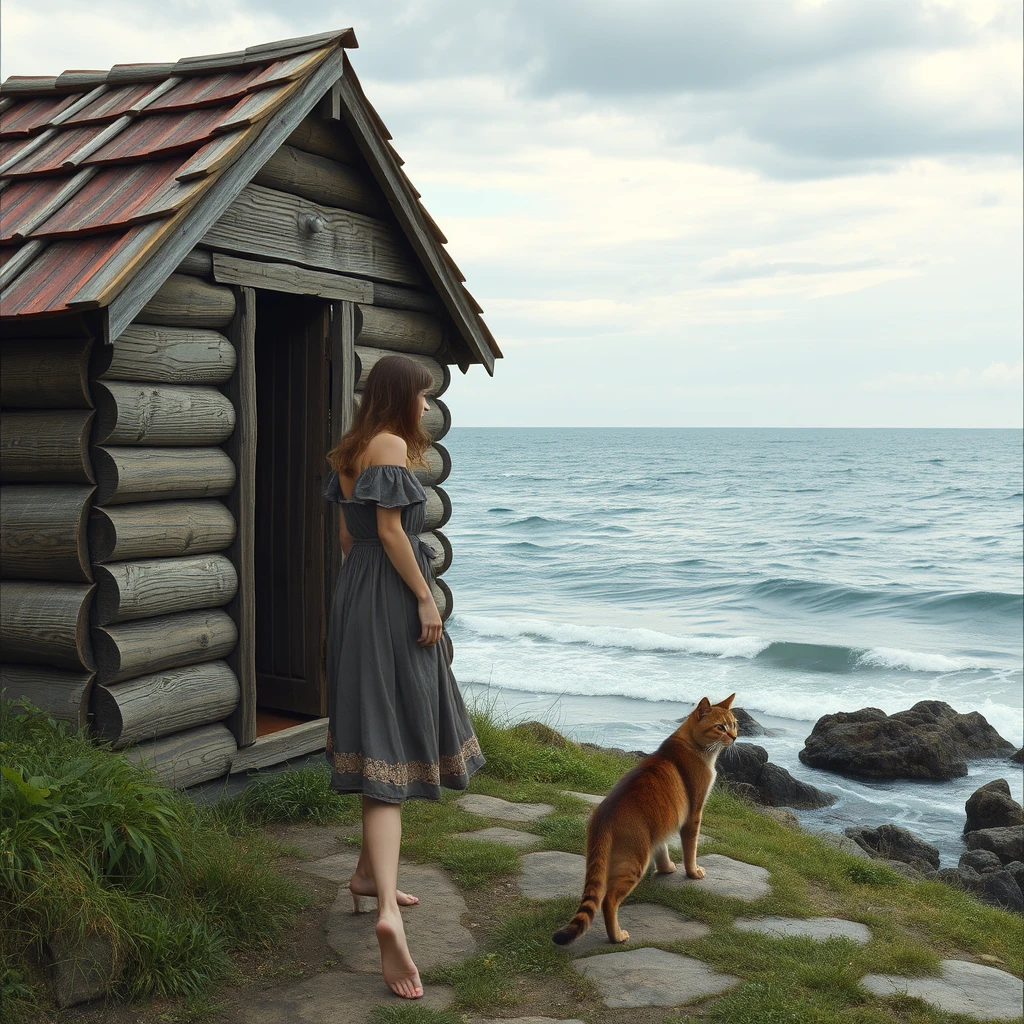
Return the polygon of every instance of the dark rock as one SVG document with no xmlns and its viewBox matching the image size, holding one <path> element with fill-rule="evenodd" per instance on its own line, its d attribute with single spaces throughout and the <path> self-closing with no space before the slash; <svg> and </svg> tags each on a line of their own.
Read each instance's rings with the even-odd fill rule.
<svg viewBox="0 0 1024 1024">
<path fill-rule="evenodd" d="M 544 746 L 556 748 L 563 748 L 569 745 L 569 740 L 552 727 L 538 721 L 526 721 L 511 727 L 513 733 L 532 740 Z"/>
<path fill-rule="evenodd" d="M 1013 861 L 1005 866 L 1005 870 L 1014 878 L 1020 888 L 1024 891 L 1024 862 L 1020 861 Z"/>
<path fill-rule="evenodd" d="M 716 763 L 717 775 L 730 783 L 743 783 L 756 787 L 763 767 L 768 762 L 768 752 L 762 747 L 754 744 L 737 742 L 728 747 L 720 753 Z"/>
<path fill-rule="evenodd" d="M 832 805 L 837 801 L 837 797 L 812 785 L 796 779 L 785 769 L 768 761 L 762 766 L 757 787 L 765 804 L 775 807 L 792 807 L 802 809 L 811 809 Z"/>
<path fill-rule="evenodd" d="M 967 758 L 998 756 L 1012 750 L 1012 745 L 1000 737 L 979 713 L 958 714 L 949 704 L 938 701 L 921 701 L 908 710 L 890 716 L 875 708 L 824 716 L 818 720 L 799 755 L 801 761 L 813 767 L 869 778 L 950 779 L 967 775 Z"/>
<path fill-rule="evenodd" d="M 1017 861 L 1024 861 L 1024 825 L 985 829 L 972 832 L 965 837 L 969 850 L 988 850 L 994 853 L 1004 865 Z"/>
<path fill-rule="evenodd" d="M 1013 876 L 1007 870 L 1003 869 L 998 871 L 985 874 L 981 876 L 982 886 L 978 894 L 985 903 L 1018 913 L 1024 912 L 1024 894 Z"/>
<path fill-rule="evenodd" d="M 1016 763 L 1024 763 L 1024 746 L 1011 755 L 1010 760 Z"/>
<path fill-rule="evenodd" d="M 726 782 L 726 787 L 731 794 L 755 806 L 762 806 L 762 802 L 760 794 L 756 787 L 748 783 L 738 782 Z"/>
<path fill-rule="evenodd" d="M 980 874 L 1002 869 L 1002 865 L 998 857 L 989 850 L 981 849 L 975 849 L 962 854 L 959 861 L 959 869 L 969 868 Z"/>
<path fill-rule="evenodd" d="M 1014 826 L 1024 824 L 1024 808 L 1012 798 L 1008 783 L 1005 779 L 996 779 L 977 789 L 966 802 L 965 807 L 967 818 L 963 832 L 967 833 L 983 829 Z"/>
<path fill-rule="evenodd" d="M 799 820 L 793 812 L 785 807 L 765 806 L 757 807 L 758 813 L 770 818 L 784 827 L 794 830 L 799 830 L 800 826 Z"/>
<path fill-rule="evenodd" d="M 929 880 L 939 881 L 953 886 L 963 887 L 963 885 L 958 869 L 954 868 L 941 868 L 935 871 L 926 872 L 924 877 Z"/>
<path fill-rule="evenodd" d="M 848 855 L 866 859 L 871 857 L 856 841 L 841 833 L 821 832 L 815 835 L 825 843 Z"/>
<path fill-rule="evenodd" d="M 923 873 L 909 864 L 899 860 L 882 858 L 875 861 L 875 862 L 888 868 L 896 873 L 913 880 L 918 880 L 923 877 Z"/>
<path fill-rule="evenodd" d="M 766 729 L 742 708 L 732 707 L 732 712 L 737 721 L 738 733 L 739 737 L 746 737 L 761 736 L 766 734 Z"/>
<path fill-rule="evenodd" d="M 884 824 L 875 828 L 860 826 L 853 826 L 845 829 L 845 833 L 875 858 L 898 861 L 909 865 L 917 871 L 924 872 L 938 869 L 940 860 L 939 852 L 937 848 L 916 836 L 908 830 L 891 824 Z"/>
<path fill-rule="evenodd" d="M 104 995 L 111 982 L 113 971 L 113 948 L 109 939 L 93 932 L 80 941 L 56 936 L 52 937 L 47 944 L 52 963 L 50 980 L 54 1001 L 61 1008 L 92 1000 Z"/>
</svg>

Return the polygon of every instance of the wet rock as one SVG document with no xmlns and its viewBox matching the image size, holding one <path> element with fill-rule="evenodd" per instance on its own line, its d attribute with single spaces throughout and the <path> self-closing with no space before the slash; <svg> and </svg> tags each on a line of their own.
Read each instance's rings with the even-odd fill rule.
<svg viewBox="0 0 1024 1024">
<path fill-rule="evenodd" d="M 921 701 L 908 710 L 890 716 L 876 708 L 824 716 L 818 720 L 799 755 L 801 761 L 813 767 L 861 777 L 885 779 L 949 779 L 967 776 L 967 758 L 1003 756 L 1013 747 L 995 731 L 979 713 L 958 714 L 949 704 L 938 701 Z"/>
<path fill-rule="evenodd" d="M 735 743 L 720 754 L 716 765 L 719 778 L 726 780 L 729 790 L 753 802 L 777 807 L 784 806 L 808 809 L 832 805 L 836 800 L 835 796 L 794 778 L 787 770 L 768 761 L 768 753 L 763 747 L 748 743 Z"/>
<path fill-rule="evenodd" d="M 722 751 L 717 760 L 716 765 L 718 777 L 723 778 L 730 784 L 746 784 L 756 788 L 761 771 L 768 760 L 768 754 L 765 748 L 754 744 L 737 742 Z"/>
<path fill-rule="evenodd" d="M 978 830 L 967 834 L 965 840 L 970 850 L 982 849 L 991 851 L 999 858 L 1001 863 L 1005 865 L 1015 861 L 1024 861 L 1024 825 Z"/>
<path fill-rule="evenodd" d="M 801 809 L 810 809 L 833 805 L 838 800 L 836 796 L 795 778 L 785 769 L 768 761 L 762 768 L 757 786 L 764 802 L 773 807 L 791 807 Z"/>
<path fill-rule="evenodd" d="M 1024 763 L 1024 746 L 1011 755 L 1010 760 L 1016 763 Z"/>
<path fill-rule="evenodd" d="M 1024 824 L 1024 808 L 1012 798 L 1007 780 L 1003 779 L 996 779 L 977 789 L 966 802 L 965 809 L 967 818 L 963 831 L 967 833 L 983 829 L 1014 826 Z"/>
<path fill-rule="evenodd" d="M 916 836 L 908 830 L 891 824 L 884 824 L 875 828 L 860 826 L 852 826 L 845 829 L 845 834 L 859 844 L 871 857 L 901 862 L 910 866 L 921 873 L 938 869 L 940 860 L 939 849 Z"/>
</svg>

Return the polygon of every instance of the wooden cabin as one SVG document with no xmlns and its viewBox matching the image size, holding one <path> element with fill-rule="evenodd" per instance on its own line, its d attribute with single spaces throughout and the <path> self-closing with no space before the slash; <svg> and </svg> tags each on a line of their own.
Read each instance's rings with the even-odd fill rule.
<svg viewBox="0 0 1024 1024">
<path fill-rule="evenodd" d="M 149 763 L 170 786 L 183 787 L 324 748 L 326 731 L 325 629 L 332 591 L 341 562 L 335 506 L 323 500 L 327 451 L 349 425 L 367 372 L 387 352 L 407 353 L 428 368 L 434 381 L 426 423 L 435 441 L 421 479 L 428 491 L 426 540 L 436 552 L 436 600 L 447 619 L 453 598 L 442 577 L 453 555 L 442 530 L 452 511 L 443 486 L 452 462 L 441 441 L 452 421 L 443 398 L 453 365 L 482 364 L 491 375 L 500 351 L 390 141 L 391 136 L 361 90 L 345 51 L 357 45 L 349 29 L 166 64 L 123 64 L 106 71 L 68 71 L 55 78 L 11 77 L 0 88 L 0 684 L 9 700 L 21 696 Z"/>
</svg>

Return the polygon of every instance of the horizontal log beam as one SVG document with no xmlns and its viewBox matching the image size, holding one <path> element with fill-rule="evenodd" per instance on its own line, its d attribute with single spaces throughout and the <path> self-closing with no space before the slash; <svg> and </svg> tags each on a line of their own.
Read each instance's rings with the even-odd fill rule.
<svg viewBox="0 0 1024 1024">
<path fill-rule="evenodd" d="M 231 774 L 267 767 L 295 757 L 325 749 L 328 719 L 320 718 L 260 736 L 249 746 L 239 749 L 230 767 Z"/>
<path fill-rule="evenodd" d="M 376 305 L 359 305 L 356 312 L 356 339 L 359 345 L 430 356 L 437 354 L 444 344 L 444 331 L 440 320 L 429 314 L 381 307 Z"/>
<path fill-rule="evenodd" d="M 88 379 L 90 341 L 82 338 L 39 340 L 5 338 L 0 346 L 0 406 L 6 409 L 24 408 L 37 409 L 91 409 Z"/>
<path fill-rule="evenodd" d="M 410 259 L 406 244 L 388 223 L 358 213 L 332 208 L 258 185 L 248 185 L 237 197 L 203 239 L 203 244 L 216 250 L 296 263 L 315 269 L 405 284 L 420 285 L 421 277 Z"/>
<path fill-rule="evenodd" d="M 134 763 L 143 765 L 153 771 L 160 782 L 171 788 L 182 789 L 227 774 L 237 748 L 233 736 L 220 722 L 183 731 L 137 744 L 126 749 L 125 756 Z"/>
<path fill-rule="evenodd" d="M 362 161 L 357 148 L 347 132 L 343 130 L 337 122 L 328 123 L 313 113 L 304 118 L 287 139 L 287 145 L 311 153 L 351 165 L 361 165 Z"/>
<path fill-rule="evenodd" d="M 355 357 L 355 389 L 359 391 L 364 389 L 367 377 L 373 366 L 382 358 L 401 354 L 414 361 L 425 369 L 431 375 L 432 381 L 427 394 L 435 397 L 444 393 L 450 383 L 451 375 L 448 366 L 430 357 L 413 353 L 397 353 L 393 350 L 358 345 L 354 347 Z"/>
<path fill-rule="evenodd" d="M 93 415 L 92 411 L 54 411 L 11 411 L 0 414 L 0 482 L 49 483 L 71 483 L 86 484 L 94 482 L 88 449 L 89 430 Z"/>
<path fill-rule="evenodd" d="M 451 467 L 451 458 L 446 448 L 439 443 L 434 443 L 424 453 L 424 458 L 427 463 L 427 470 L 420 467 L 413 467 L 412 471 L 423 486 L 435 486 L 443 482 L 450 475 Z"/>
<path fill-rule="evenodd" d="M 291 264 L 250 260 L 218 253 L 214 257 L 214 275 L 218 282 L 293 294 L 357 302 L 372 302 L 375 286 L 371 281 L 302 268 Z"/>
<path fill-rule="evenodd" d="M 16 664 L 0 664 L 0 690 L 5 691 L 2 697 L 9 702 L 23 696 L 33 705 L 57 720 L 67 722 L 76 727 L 85 727 L 88 722 L 88 708 L 94 673 L 67 671 L 47 666 Z"/>
<path fill-rule="evenodd" d="M 94 443 L 119 445 L 190 446 L 219 443 L 230 437 L 235 425 L 235 411 L 229 399 L 214 387 L 204 386 L 142 384 L 112 381 L 95 383 L 94 396 L 97 410 L 92 433 Z"/>
<path fill-rule="evenodd" d="M 156 501 L 93 509 L 88 526 L 89 546 L 93 562 L 124 561 L 136 559 L 170 557 L 219 551 L 228 547 L 234 539 L 236 530 L 235 520 L 228 509 L 218 501 L 208 499 L 195 501 Z"/>
<path fill-rule="evenodd" d="M 140 324 L 130 324 L 110 346 L 104 346 L 94 362 L 93 375 L 102 381 L 117 380 L 150 383 L 185 384 L 221 384 L 230 379 L 236 367 L 236 353 L 225 335 L 212 330 Z"/>
<path fill-rule="evenodd" d="M 176 273 L 210 279 L 213 273 L 212 254 L 207 250 L 196 248 L 189 252 L 176 268 Z"/>
<path fill-rule="evenodd" d="M 257 173 L 253 179 L 256 184 L 298 196 L 326 206 L 339 208 L 379 217 L 384 213 L 379 195 L 371 181 L 355 168 L 320 155 L 284 144 Z"/>
<path fill-rule="evenodd" d="M 447 620 L 452 613 L 453 607 L 452 592 L 443 579 L 437 578 L 430 581 L 431 590 L 443 622 Z"/>
<path fill-rule="evenodd" d="M 399 310 L 404 310 L 431 313 L 437 313 L 442 307 L 436 298 L 430 293 L 416 289 L 378 282 L 374 287 L 374 295 L 372 301 L 375 306 Z"/>
<path fill-rule="evenodd" d="M 224 661 L 217 660 L 151 674 L 108 686 L 94 686 L 91 699 L 93 731 L 100 739 L 110 743 L 115 749 L 224 719 L 236 708 L 239 697 L 239 685 L 234 673 Z"/>
<path fill-rule="evenodd" d="M 93 447 L 92 452 L 97 482 L 96 503 L 109 505 L 165 499 L 215 497 L 227 494 L 235 484 L 235 468 L 230 458 L 219 447 L 173 448 Z"/>
<path fill-rule="evenodd" d="M 45 485 L 15 485 L 0 486 L 0 577 L 9 579 L 58 580 L 72 582 L 90 582 L 92 578 L 87 538 L 87 521 L 90 498 L 95 488 L 89 486 Z"/>
<path fill-rule="evenodd" d="M 92 670 L 94 663 L 89 634 L 89 612 L 93 587 L 87 584 L 11 581 L 2 581 L 0 585 L 0 657 L 4 662 L 48 665 L 73 671 Z"/>
<path fill-rule="evenodd" d="M 431 561 L 434 574 L 440 576 L 450 567 L 452 560 L 452 549 L 449 539 L 439 530 L 419 534 L 419 538 L 426 543 L 431 550 Z"/>
<path fill-rule="evenodd" d="M 424 526 L 425 530 L 434 530 L 443 526 L 450 520 L 452 509 L 451 499 L 442 487 L 425 487 L 427 498 L 425 508 Z"/>
<path fill-rule="evenodd" d="M 94 627 L 93 640 L 98 682 L 104 685 L 145 674 L 224 657 L 232 651 L 237 640 L 237 630 L 231 618 L 221 610 L 184 612 L 131 622 Z"/>
<path fill-rule="evenodd" d="M 189 275 L 171 274 L 159 290 L 136 316 L 134 322 L 139 323 L 187 327 L 216 328 L 226 326 L 234 316 L 235 300 L 230 288 L 210 283 Z"/>
</svg>

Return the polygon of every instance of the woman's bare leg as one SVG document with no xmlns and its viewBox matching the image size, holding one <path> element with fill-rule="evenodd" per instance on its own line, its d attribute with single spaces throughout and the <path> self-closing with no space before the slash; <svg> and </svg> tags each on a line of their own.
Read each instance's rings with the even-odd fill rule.
<svg viewBox="0 0 1024 1024">
<path fill-rule="evenodd" d="M 365 845 L 361 846 L 358 862 L 349 884 L 349 889 L 353 896 L 354 912 L 358 912 L 357 897 L 366 897 L 375 898 L 377 894 L 376 884 L 370 871 Z M 418 897 L 406 893 L 401 890 L 396 890 L 397 901 L 399 906 L 413 906 L 420 902 Z"/>
<path fill-rule="evenodd" d="M 397 898 L 397 880 L 401 833 L 401 805 L 381 802 L 365 796 L 362 800 L 363 833 L 362 844 L 377 891 L 378 915 L 376 934 L 381 953 L 382 969 L 385 981 L 395 993 L 406 998 L 419 998 L 424 993 L 417 969 L 409 953 Z"/>
</svg>

